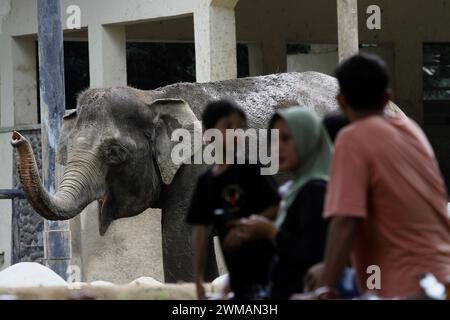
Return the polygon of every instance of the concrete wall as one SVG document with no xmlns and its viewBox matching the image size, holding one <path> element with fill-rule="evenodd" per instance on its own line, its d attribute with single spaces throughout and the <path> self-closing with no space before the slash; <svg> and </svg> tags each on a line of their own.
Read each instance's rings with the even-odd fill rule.
<svg viewBox="0 0 450 320">
<path fill-rule="evenodd" d="M 0 270 L 1 270 L 9 266 L 11 262 L 11 244 L 12 236 L 11 232 L 12 210 L 12 204 L 11 200 L 0 200 L 0 253 L 4 252 L 4 263 L 0 265 Z M 10 145 L 10 140 L 11 134 L 8 132 L 0 132 L 0 161 L 1 165 L 0 182 L 0 189 L 8 189 L 12 188 L 13 181 L 12 172 L 13 174 L 12 165 L 12 149 Z"/>
<path fill-rule="evenodd" d="M 333 76 L 335 70 L 338 62 L 338 49 L 336 45 L 320 44 L 322 45 L 312 44 L 311 47 L 311 52 L 306 54 L 291 54 L 287 56 L 287 71 L 305 72 L 306 71 L 318 71 Z M 375 47 L 361 48 L 360 52 L 375 54 L 379 56 L 385 60 L 392 74 L 392 82 L 395 83 L 395 74 L 394 49 L 391 44 L 380 44 Z"/>
<path fill-rule="evenodd" d="M 78 239 L 78 247 L 74 246 L 74 254 L 76 259 L 71 261 L 73 265 L 81 262 L 82 276 L 83 281 L 88 281 L 102 280 L 120 284 L 125 284 L 142 276 L 152 277 L 159 281 L 164 281 L 162 264 L 161 215 L 160 209 L 149 209 L 137 216 L 124 219 L 115 220 L 111 225 L 104 236 L 99 236 L 98 217 L 98 204 L 94 202 L 84 210 L 80 217 L 79 237 L 74 233 L 74 240 Z"/>
<path fill-rule="evenodd" d="M 313 44 L 311 47 L 311 52 L 306 54 L 289 54 L 287 57 L 287 71 L 289 72 L 293 71 L 297 72 L 314 71 L 321 72 L 329 75 L 333 75 L 335 69 L 338 62 L 338 50 L 337 45 L 317 45 Z"/>
</svg>

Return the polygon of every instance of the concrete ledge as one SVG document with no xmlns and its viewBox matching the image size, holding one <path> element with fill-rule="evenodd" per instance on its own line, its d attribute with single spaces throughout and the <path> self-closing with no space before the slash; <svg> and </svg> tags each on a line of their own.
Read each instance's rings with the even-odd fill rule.
<svg viewBox="0 0 450 320">
<path fill-rule="evenodd" d="M 100 286 L 84 285 L 79 289 L 70 289 L 62 287 L 23 288 L 17 289 L 0 288 L 0 301 L 4 295 L 4 299 L 19 300 L 192 300 L 196 299 L 195 285 L 190 283 L 184 284 L 169 284 L 161 286 L 129 285 L 114 285 L 102 287 Z M 209 290 L 209 283 L 206 288 Z"/>
</svg>

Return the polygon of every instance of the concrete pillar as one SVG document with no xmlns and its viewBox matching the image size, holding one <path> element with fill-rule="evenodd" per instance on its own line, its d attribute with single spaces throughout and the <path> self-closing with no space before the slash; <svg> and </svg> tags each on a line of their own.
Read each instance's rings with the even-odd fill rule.
<svg viewBox="0 0 450 320">
<path fill-rule="evenodd" d="M 337 10 L 338 32 L 338 44 L 339 60 L 340 62 L 353 55 L 358 53 L 359 49 L 358 26 L 358 21 L 357 0 L 337 0 Z"/>
<path fill-rule="evenodd" d="M 254 76 L 263 75 L 264 73 L 263 52 L 262 44 L 258 42 L 259 43 L 248 43 L 248 48 L 249 70 L 249 74 L 250 76 Z"/>
<path fill-rule="evenodd" d="M 37 94 L 36 51 L 36 43 L 34 37 L 28 37 L 24 38 L 18 38 L 14 39 L 13 43 L 14 79 L 14 113 L 15 125 L 36 124 L 38 120 L 37 103 Z"/>
<path fill-rule="evenodd" d="M 287 45 L 283 37 L 278 36 L 268 38 L 263 41 L 263 70 L 264 74 L 282 73 L 287 71 Z"/>
<path fill-rule="evenodd" d="M 203 82 L 223 80 L 237 78 L 236 33 L 234 8 L 238 0 L 208 0 L 199 2 L 199 6 L 195 9 L 194 14 L 195 55 L 196 63 L 196 82 Z"/>
<path fill-rule="evenodd" d="M 120 85 L 127 85 L 126 59 L 126 43 L 125 26 L 115 26 L 93 25 L 89 25 L 88 29 L 89 49 L 90 87 L 104 87 Z"/>
<path fill-rule="evenodd" d="M 0 116 L 0 127 L 11 127 L 15 125 L 33 124 L 37 124 L 37 94 L 36 71 L 36 50 L 34 37 L 18 37 L 14 38 L 4 34 L 0 34 L 0 59 L 1 63 L 0 68 L 0 103 L 1 107 Z"/>
<path fill-rule="evenodd" d="M 3 21 L 9 14 L 11 10 L 11 0 L 4 0 L 0 2 L 0 33 L 2 33 L 2 29 Z"/>
</svg>

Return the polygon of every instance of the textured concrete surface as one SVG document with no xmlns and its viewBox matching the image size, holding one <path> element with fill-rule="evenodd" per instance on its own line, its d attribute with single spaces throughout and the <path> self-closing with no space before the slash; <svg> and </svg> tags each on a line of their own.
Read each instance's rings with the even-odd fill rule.
<svg viewBox="0 0 450 320">
<path fill-rule="evenodd" d="M 357 0 L 337 0 L 337 10 L 338 32 L 339 60 L 340 62 L 348 58 L 354 54 L 358 53 L 359 47 L 358 19 L 358 7 Z"/>
<path fill-rule="evenodd" d="M 115 285 L 109 286 L 96 286 L 85 284 L 78 289 L 70 289 L 62 287 L 30 288 L 0 288 L 0 300 L 4 299 L 15 300 L 194 300 L 196 297 L 194 284 L 173 284 L 161 286 L 135 285 L 125 285 L 119 286 Z"/>
<path fill-rule="evenodd" d="M 150 209 L 137 216 L 115 220 L 103 237 L 99 235 L 97 205 L 95 201 L 84 210 L 81 216 L 81 256 L 83 281 L 88 282 L 98 280 L 108 281 L 118 284 L 125 284 L 143 276 L 151 277 L 161 282 L 163 281 L 161 238 L 160 210 Z"/>
<path fill-rule="evenodd" d="M 234 7 L 238 0 L 216 0 L 200 2 L 194 13 L 195 52 L 196 60 L 196 82 L 205 82 L 237 78 L 236 41 L 236 31 Z M 210 1 L 214 3 L 209 5 Z"/>
<path fill-rule="evenodd" d="M 10 265 L 12 253 L 11 251 L 12 243 L 12 206 L 10 200 L 0 200 L 0 254 L 3 253 L 3 265 L 0 260 L 0 271 Z M 0 175 L 0 189 L 8 189 L 12 187 L 12 151 L 9 145 L 10 133 L 0 133 L 0 151 L 0 161 L 2 169 L 2 175 Z"/>
</svg>

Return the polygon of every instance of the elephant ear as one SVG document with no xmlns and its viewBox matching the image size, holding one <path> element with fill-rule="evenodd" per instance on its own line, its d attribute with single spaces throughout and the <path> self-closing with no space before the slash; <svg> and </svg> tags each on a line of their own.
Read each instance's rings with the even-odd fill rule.
<svg viewBox="0 0 450 320">
<path fill-rule="evenodd" d="M 181 142 L 171 140 L 172 134 L 176 129 L 186 129 L 191 133 L 190 146 L 191 153 L 185 155 L 184 161 L 189 160 L 191 156 L 201 148 L 202 144 L 194 144 L 194 132 L 201 133 L 202 127 L 200 122 L 197 118 L 188 104 L 184 100 L 178 99 L 159 99 L 152 102 L 150 106 L 153 116 L 152 120 L 154 131 L 152 135 L 154 140 L 154 152 L 157 164 L 159 168 L 162 179 L 165 184 L 170 184 L 182 163 L 175 163 L 171 156 L 172 150 L 174 146 Z"/>
<path fill-rule="evenodd" d="M 59 164 L 64 165 L 67 163 L 67 147 L 69 134 L 72 130 L 74 126 L 76 117 L 76 109 L 66 110 L 63 120 L 64 120 L 62 129 L 60 135 L 59 141 L 57 149 L 56 160 Z"/>
</svg>

